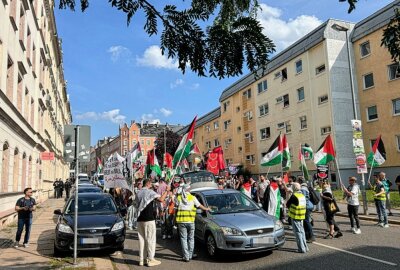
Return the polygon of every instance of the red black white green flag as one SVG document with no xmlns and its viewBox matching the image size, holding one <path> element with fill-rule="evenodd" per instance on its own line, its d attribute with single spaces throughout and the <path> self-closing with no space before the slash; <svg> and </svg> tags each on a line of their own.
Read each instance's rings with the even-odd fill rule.
<svg viewBox="0 0 400 270">
<path fill-rule="evenodd" d="M 379 136 L 376 140 L 372 148 L 372 152 L 370 152 L 367 159 L 368 163 L 371 167 L 376 167 L 382 165 L 386 160 L 386 153 L 383 141 L 382 140 L 381 135 L 379 135 Z"/>
</svg>

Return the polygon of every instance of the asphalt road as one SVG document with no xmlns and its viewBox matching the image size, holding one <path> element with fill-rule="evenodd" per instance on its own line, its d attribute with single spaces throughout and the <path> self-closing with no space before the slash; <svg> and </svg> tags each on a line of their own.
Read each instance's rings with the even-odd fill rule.
<svg viewBox="0 0 400 270">
<path fill-rule="evenodd" d="M 286 229 L 287 240 L 283 248 L 269 252 L 248 255 L 226 254 L 215 260 L 208 258 L 203 244 L 196 242 L 195 248 L 198 258 L 188 263 L 181 261 L 181 250 L 179 240 L 176 234 L 173 239 L 162 240 L 159 229 L 157 236 L 156 258 L 163 262 L 160 266 L 152 267 L 156 269 L 175 269 L 183 268 L 192 270 L 203 269 L 211 270 L 218 269 L 240 270 L 251 269 L 309 269 L 328 270 L 349 269 L 353 270 L 360 269 L 368 269 L 385 270 L 400 269 L 400 247 L 399 243 L 400 237 L 399 231 L 400 227 L 394 225 L 389 228 L 381 228 L 370 222 L 362 221 L 362 235 L 351 234 L 348 218 L 337 217 L 337 221 L 345 236 L 339 239 L 322 239 L 326 234 L 326 226 L 321 214 L 314 214 L 314 230 L 317 240 L 314 244 L 309 244 L 310 252 L 303 254 L 296 253 L 297 248 L 292 232 Z M 128 231 L 124 252 L 110 257 L 118 270 L 143 268 L 138 266 L 138 243 L 136 231 Z"/>
</svg>

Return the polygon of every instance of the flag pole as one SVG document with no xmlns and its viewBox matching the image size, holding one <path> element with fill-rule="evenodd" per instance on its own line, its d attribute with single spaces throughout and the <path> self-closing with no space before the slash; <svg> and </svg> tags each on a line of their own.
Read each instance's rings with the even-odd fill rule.
<svg viewBox="0 0 400 270">
<path fill-rule="evenodd" d="M 266 180 L 269 180 L 268 177 L 270 170 L 271 166 L 269 166 L 268 169 L 266 176 Z"/>
<path fill-rule="evenodd" d="M 341 187 L 342 181 L 340 171 L 337 158 L 335 156 L 335 162 L 339 177 L 339 184 L 341 189 L 342 189 L 342 185 Z"/>
<path fill-rule="evenodd" d="M 370 170 L 368 180 L 369 185 L 370 183 L 370 179 L 372 174 L 373 168 L 375 161 L 375 155 L 373 155 L 373 159 L 372 163 L 370 167 Z"/>
<path fill-rule="evenodd" d="M 308 183 L 308 179 L 305 179 L 304 169 L 302 165 L 303 165 L 303 159 L 305 162 L 304 156 L 302 150 L 302 145 L 300 142 L 300 149 L 301 159 L 300 159 L 302 174 L 304 179 L 307 180 Z"/>
</svg>

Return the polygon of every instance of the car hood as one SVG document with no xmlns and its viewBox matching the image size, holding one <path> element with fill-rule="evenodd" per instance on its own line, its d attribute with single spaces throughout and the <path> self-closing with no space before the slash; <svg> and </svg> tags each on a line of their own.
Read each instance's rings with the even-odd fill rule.
<svg viewBox="0 0 400 270">
<path fill-rule="evenodd" d="M 111 227 L 118 221 L 122 219 L 119 216 L 115 214 L 116 215 L 79 215 L 78 218 L 78 227 L 79 229 L 86 228 L 92 228 L 107 227 Z M 64 216 L 64 220 L 72 229 L 74 226 L 74 216 L 72 215 L 66 215 Z"/>
<path fill-rule="evenodd" d="M 243 212 L 238 213 L 224 214 L 217 214 L 212 216 L 212 220 L 218 225 L 221 226 L 232 227 L 237 228 L 243 231 L 258 229 L 259 228 L 274 227 L 275 218 L 269 215 L 263 210 L 259 210 L 255 211 Z"/>
</svg>

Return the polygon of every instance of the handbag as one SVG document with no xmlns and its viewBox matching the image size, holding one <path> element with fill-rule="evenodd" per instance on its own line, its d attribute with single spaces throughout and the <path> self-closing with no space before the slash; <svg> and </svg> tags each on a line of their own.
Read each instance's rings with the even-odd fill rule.
<svg viewBox="0 0 400 270">
<path fill-rule="evenodd" d="M 335 199 L 333 199 L 329 204 L 329 212 L 332 214 L 336 214 L 334 213 L 340 212 L 340 210 Z"/>
</svg>

